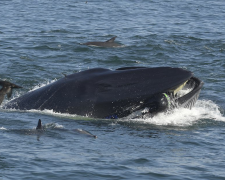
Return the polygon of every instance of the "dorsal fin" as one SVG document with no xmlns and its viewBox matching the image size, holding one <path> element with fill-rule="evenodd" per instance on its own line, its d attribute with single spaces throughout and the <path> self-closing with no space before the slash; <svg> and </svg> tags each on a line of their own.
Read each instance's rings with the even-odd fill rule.
<svg viewBox="0 0 225 180">
<path fill-rule="evenodd" d="M 112 38 L 106 41 L 106 42 L 110 42 L 111 43 L 115 41 L 113 40 L 115 40 L 117 36 L 116 36 Z"/>
<path fill-rule="evenodd" d="M 39 119 L 38 124 L 36 128 L 36 130 L 41 129 L 42 129 L 42 124 L 41 119 Z"/>
</svg>

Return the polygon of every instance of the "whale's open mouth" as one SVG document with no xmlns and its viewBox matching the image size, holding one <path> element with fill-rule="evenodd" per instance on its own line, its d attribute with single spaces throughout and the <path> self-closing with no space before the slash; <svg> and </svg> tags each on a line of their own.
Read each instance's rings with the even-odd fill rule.
<svg viewBox="0 0 225 180">
<path fill-rule="evenodd" d="M 177 102 L 178 106 L 181 106 L 185 108 L 192 108 L 193 106 L 196 102 L 199 96 L 201 89 L 203 85 L 203 82 L 198 79 L 199 78 L 193 77 L 191 78 L 190 78 L 183 88 L 182 87 L 181 91 L 187 91 L 187 93 L 184 93 L 180 98 L 179 95 L 175 101 Z M 189 90 L 191 91 L 188 91 Z"/>
<path fill-rule="evenodd" d="M 167 91 L 166 92 L 157 94 L 153 96 L 146 101 L 145 101 L 141 107 L 138 107 L 132 116 L 136 118 L 139 117 L 148 115 L 149 118 L 149 116 L 153 116 L 157 113 L 169 111 L 175 108 L 181 107 L 190 109 L 193 107 L 197 100 L 199 96 L 201 89 L 203 85 L 203 82 L 199 80 L 199 79 L 195 77 L 191 77 L 190 79 L 184 82 L 180 85 Z"/>
</svg>

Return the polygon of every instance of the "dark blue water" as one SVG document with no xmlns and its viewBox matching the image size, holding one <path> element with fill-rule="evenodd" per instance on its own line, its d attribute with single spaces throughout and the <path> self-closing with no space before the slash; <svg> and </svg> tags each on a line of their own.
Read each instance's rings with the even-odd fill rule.
<svg viewBox="0 0 225 180">
<path fill-rule="evenodd" d="M 224 113 L 225 107 L 224 89 L 225 85 L 225 4 L 223 0 L 176 1 L 168 0 L 158 1 L 154 0 L 148 1 L 104 1 L 100 0 L 90 1 L 61 1 L 31 0 L 27 1 L 19 0 L 0 0 L 0 79 L 13 82 L 24 87 L 13 94 L 13 98 L 50 83 L 65 76 L 61 73 L 69 74 L 90 68 L 99 67 L 114 69 L 126 66 L 143 66 L 148 67 L 167 66 L 184 68 L 191 71 L 205 83 L 199 98 L 193 110 L 183 109 L 177 109 L 171 114 L 162 114 L 153 118 L 132 120 L 128 118 L 116 120 L 101 120 L 73 115 L 55 113 L 51 110 L 37 111 L 33 110 L 29 111 L 3 110 L 0 106 L 0 179 L 122 179 L 225 179 L 225 141 L 225 117 Z M 126 46 L 121 48 L 105 48 L 89 47 L 78 44 L 90 41 L 105 41 L 117 35 L 116 42 Z M 38 119 L 42 119 L 45 129 L 42 133 L 35 131 Z M 96 138 L 80 133 L 74 129 L 84 130 L 90 132 L 99 138 Z M 6 99 L 3 104 L 9 101 Z"/>
</svg>

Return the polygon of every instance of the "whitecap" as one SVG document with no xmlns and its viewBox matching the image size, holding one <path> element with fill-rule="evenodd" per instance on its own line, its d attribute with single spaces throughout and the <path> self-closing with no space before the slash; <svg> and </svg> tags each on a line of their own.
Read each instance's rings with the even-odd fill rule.
<svg viewBox="0 0 225 180">
<path fill-rule="evenodd" d="M 0 130 L 8 130 L 6 128 L 2 127 L 0 127 Z"/>
</svg>

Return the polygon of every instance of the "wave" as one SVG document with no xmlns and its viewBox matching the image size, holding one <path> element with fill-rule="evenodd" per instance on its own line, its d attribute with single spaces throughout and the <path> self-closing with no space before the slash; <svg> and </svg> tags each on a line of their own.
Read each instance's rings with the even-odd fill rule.
<svg viewBox="0 0 225 180">
<path fill-rule="evenodd" d="M 2 127 L 0 127 L 0 130 L 8 130 L 6 128 Z"/>
</svg>

